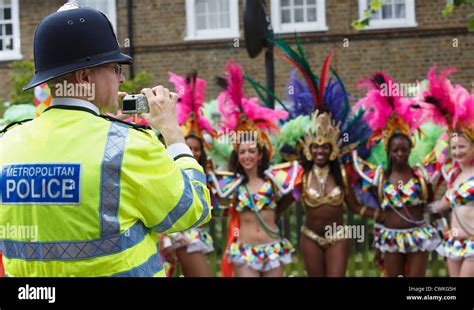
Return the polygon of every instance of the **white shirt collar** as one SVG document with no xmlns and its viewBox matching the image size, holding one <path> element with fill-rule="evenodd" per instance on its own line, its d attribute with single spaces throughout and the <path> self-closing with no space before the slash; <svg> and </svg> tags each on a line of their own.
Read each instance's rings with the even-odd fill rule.
<svg viewBox="0 0 474 310">
<path fill-rule="evenodd" d="M 81 99 L 73 98 L 53 98 L 52 103 L 51 101 L 51 106 L 63 105 L 66 106 L 73 106 L 86 108 L 93 111 L 94 112 L 98 115 L 100 115 L 100 112 L 98 107 L 90 102 Z"/>
</svg>

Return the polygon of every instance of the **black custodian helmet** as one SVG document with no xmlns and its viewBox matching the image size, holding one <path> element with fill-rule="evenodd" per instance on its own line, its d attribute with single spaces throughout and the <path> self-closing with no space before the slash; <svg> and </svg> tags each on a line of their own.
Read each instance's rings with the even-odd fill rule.
<svg viewBox="0 0 474 310">
<path fill-rule="evenodd" d="M 101 12 L 92 8 L 85 8 L 75 7 L 70 9 L 62 10 L 51 14 L 42 20 L 35 32 L 34 47 L 35 76 L 24 86 L 23 90 L 27 90 L 50 80 L 71 72 L 104 64 L 115 62 L 123 64 L 132 64 L 132 58 L 122 53 L 112 26 L 107 17 Z"/>
</svg>

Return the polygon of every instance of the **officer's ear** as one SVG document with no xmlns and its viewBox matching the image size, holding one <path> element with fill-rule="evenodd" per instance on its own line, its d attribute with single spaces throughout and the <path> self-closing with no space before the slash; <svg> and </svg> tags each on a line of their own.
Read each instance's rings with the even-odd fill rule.
<svg viewBox="0 0 474 310">
<path fill-rule="evenodd" d="M 84 69 L 74 72 L 74 76 L 77 83 L 80 84 L 87 83 L 91 83 L 92 81 L 91 76 L 91 72 L 93 72 L 89 69 Z"/>
</svg>

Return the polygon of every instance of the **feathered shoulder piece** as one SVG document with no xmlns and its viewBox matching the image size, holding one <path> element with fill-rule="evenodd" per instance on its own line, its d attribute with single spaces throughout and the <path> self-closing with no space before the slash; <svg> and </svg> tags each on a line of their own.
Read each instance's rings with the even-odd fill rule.
<svg viewBox="0 0 474 310">
<path fill-rule="evenodd" d="M 365 111 L 364 118 L 374 133 L 369 140 L 369 142 L 375 142 L 382 139 L 386 148 L 388 145 L 388 140 L 396 133 L 400 133 L 412 139 L 414 133 L 426 119 L 420 106 L 414 100 L 402 97 L 403 93 L 399 89 L 391 77 L 384 72 L 380 71 L 373 74 L 370 78 L 359 83 L 359 88 L 367 88 L 367 92 L 366 96 L 358 101 L 355 106 L 355 109 L 363 108 Z"/>
<path fill-rule="evenodd" d="M 201 110 L 204 104 L 205 98 L 205 88 L 207 84 L 204 80 L 197 77 L 197 71 L 192 71 L 185 77 L 180 76 L 172 72 L 168 72 L 170 82 L 174 84 L 176 93 L 178 94 L 179 98 L 176 109 L 178 122 L 182 129 L 185 136 L 193 135 L 202 139 L 203 131 L 213 136 L 215 135 L 215 131 L 208 119 L 206 119 Z"/>
<path fill-rule="evenodd" d="M 289 193 L 295 189 L 295 187 L 301 183 L 301 179 L 303 172 L 303 168 L 299 165 L 297 161 L 281 163 L 276 165 L 271 166 L 264 172 L 267 177 L 276 185 L 278 189 L 279 195 L 283 196 Z"/>
<path fill-rule="evenodd" d="M 214 171 L 210 170 L 209 172 L 210 184 L 214 193 L 218 195 L 221 198 L 228 198 L 239 186 L 243 182 L 244 177 L 240 175 L 235 175 L 234 173 L 226 171 Z"/>
<path fill-rule="evenodd" d="M 447 127 L 450 132 L 456 131 L 465 135 L 474 142 L 474 94 L 470 93 L 460 85 L 453 86 L 448 78 L 456 69 L 450 68 L 443 70 L 437 76 L 436 71 L 436 64 L 428 71 L 428 80 L 429 84 L 427 90 L 422 92 L 415 98 L 419 104 L 429 111 L 429 116 L 434 123 Z"/>
<path fill-rule="evenodd" d="M 219 110 L 222 116 L 221 128 L 227 133 L 233 132 L 236 136 L 234 147 L 244 138 L 244 135 L 248 137 L 253 136 L 260 145 L 266 145 L 271 154 L 272 146 L 267 136 L 266 132 L 274 132 L 278 131 L 278 121 L 285 120 L 288 116 L 288 112 L 281 110 L 273 110 L 257 104 L 257 97 L 247 99 L 243 90 L 243 86 L 244 78 L 241 66 L 236 63 L 231 59 L 226 65 L 226 70 L 225 77 L 217 79 L 218 84 L 224 89 L 217 98 Z"/>
</svg>

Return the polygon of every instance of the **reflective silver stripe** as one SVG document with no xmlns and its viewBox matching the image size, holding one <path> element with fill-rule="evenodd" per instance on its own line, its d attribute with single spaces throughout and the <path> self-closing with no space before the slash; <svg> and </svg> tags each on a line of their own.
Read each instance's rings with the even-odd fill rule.
<svg viewBox="0 0 474 310">
<path fill-rule="evenodd" d="M 207 184 L 207 182 L 206 175 L 195 169 L 187 169 L 183 170 L 188 176 L 191 180 L 200 182 L 206 186 Z"/>
<path fill-rule="evenodd" d="M 203 196 L 203 190 L 202 185 L 203 186 L 207 186 L 207 184 L 206 175 L 195 169 L 185 169 L 184 172 L 188 175 L 191 180 L 196 181 L 202 183 L 201 187 L 199 184 L 193 183 L 192 184 L 203 206 L 203 212 L 200 218 L 192 227 L 196 227 L 199 226 L 208 215 L 209 213 L 209 206 Z"/>
<path fill-rule="evenodd" d="M 153 227 L 153 230 L 160 232 L 164 232 L 171 228 L 189 209 L 193 202 L 193 196 L 192 185 L 190 180 L 188 176 L 181 170 L 184 184 L 184 188 L 183 193 L 179 201 L 176 205 L 168 214 L 162 222 L 157 225 Z"/>
<path fill-rule="evenodd" d="M 49 260 L 74 260 L 87 259 L 115 254 L 131 248 L 141 242 L 150 231 L 139 221 L 122 234 L 115 235 L 93 240 L 81 241 L 36 242 L 24 242 L 18 241 L 0 240 L 0 251 L 6 257 L 11 259 L 34 260 L 48 261 Z"/>
<path fill-rule="evenodd" d="M 101 237 L 104 237 L 118 234 L 120 231 L 120 226 L 118 218 L 118 214 L 120 199 L 120 175 L 126 140 L 129 128 L 127 125 L 116 122 L 112 122 L 110 128 L 106 144 L 101 168 L 100 213 L 100 217 Z"/>
<path fill-rule="evenodd" d="M 118 273 L 111 276 L 113 277 L 153 277 L 155 274 L 163 269 L 163 265 L 161 257 L 158 253 L 159 253 L 159 247 L 156 253 L 151 256 L 146 262 L 136 267 L 124 272 Z"/>
<path fill-rule="evenodd" d="M 203 212 L 200 218 L 192 227 L 193 228 L 199 226 L 200 226 L 203 221 L 208 215 L 210 211 L 209 208 L 209 206 L 203 196 L 203 189 L 201 186 L 192 184 L 193 185 L 198 196 L 203 206 Z"/>
</svg>

